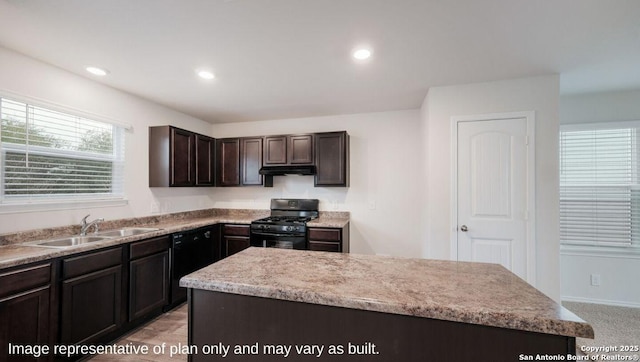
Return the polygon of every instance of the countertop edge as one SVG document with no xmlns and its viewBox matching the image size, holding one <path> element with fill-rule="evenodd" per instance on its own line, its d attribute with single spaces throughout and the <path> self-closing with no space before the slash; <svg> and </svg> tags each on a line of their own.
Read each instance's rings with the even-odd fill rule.
<svg viewBox="0 0 640 362">
<path fill-rule="evenodd" d="M 352 299 L 346 300 L 339 296 L 291 289 L 285 290 L 252 285 L 210 281 L 203 283 L 196 278 L 185 276 L 180 281 L 180 286 L 190 288 L 210 291 L 306 303 L 361 310 L 451 321 L 532 332 L 594 339 L 594 332 L 590 324 L 571 321 L 561 321 L 545 318 L 522 318 L 513 313 L 492 313 L 462 310 L 445 306 L 428 306 L 387 304 L 372 300 L 358 300 Z"/>
</svg>

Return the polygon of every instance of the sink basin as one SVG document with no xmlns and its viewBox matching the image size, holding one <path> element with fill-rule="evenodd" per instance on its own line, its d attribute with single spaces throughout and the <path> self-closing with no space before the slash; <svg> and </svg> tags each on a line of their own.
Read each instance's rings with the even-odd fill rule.
<svg viewBox="0 0 640 362">
<path fill-rule="evenodd" d="M 40 241 L 32 243 L 29 243 L 29 245 L 36 246 L 48 247 L 61 248 L 79 245 L 89 243 L 110 239 L 110 237 L 102 236 L 73 236 L 71 237 L 61 238 L 52 240 Z"/>
<path fill-rule="evenodd" d="M 55 248 L 64 248 L 110 239 L 141 234 L 159 230 L 159 228 L 139 228 L 133 227 L 131 228 L 125 228 L 112 230 L 108 230 L 84 236 L 73 236 L 54 239 L 23 243 L 24 245 Z"/>
<path fill-rule="evenodd" d="M 109 230 L 100 232 L 94 235 L 102 236 L 115 237 L 120 237 L 136 235 L 150 232 L 160 230 L 159 228 L 124 228 L 122 229 Z"/>
</svg>

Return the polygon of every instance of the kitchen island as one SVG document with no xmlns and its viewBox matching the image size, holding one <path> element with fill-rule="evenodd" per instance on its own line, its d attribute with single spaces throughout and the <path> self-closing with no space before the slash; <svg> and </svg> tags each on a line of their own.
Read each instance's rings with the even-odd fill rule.
<svg viewBox="0 0 640 362">
<path fill-rule="evenodd" d="M 189 343 L 192 348 L 191 361 L 237 360 L 280 361 L 286 358 L 297 361 L 327 360 L 348 361 L 515 361 L 532 356 L 565 356 L 575 354 L 575 337 L 594 338 L 591 326 L 498 264 L 460 262 L 263 248 L 250 248 L 182 278 L 179 285 L 189 288 Z"/>
</svg>

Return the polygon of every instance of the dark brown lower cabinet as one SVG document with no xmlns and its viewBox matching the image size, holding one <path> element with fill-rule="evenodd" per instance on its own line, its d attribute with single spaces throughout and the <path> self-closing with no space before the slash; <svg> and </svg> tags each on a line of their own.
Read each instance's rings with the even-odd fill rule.
<svg viewBox="0 0 640 362">
<path fill-rule="evenodd" d="M 122 247 L 118 247 L 69 258 L 62 261 L 63 272 L 61 308 L 61 343 L 68 344 L 90 344 L 99 341 L 108 334 L 117 330 L 122 326 L 126 314 L 123 308 L 123 280 Z"/>
<path fill-rule="evenodd" d="M 169 303 L 169 246 L 170 242 L 168 236 L 163 236 L 133 243 L 129 246 L 130 253 L 129 272 L 129 322 L 152 314 L 156 314 L 161 312 L 163 307 Z"/>
<path fill-rule="evenodd" d="M 0 361 L 44 361 L 52 359 L 50 355 L 45 356 L 35 359 L 23 355 L 9 354 L 9 344 L 26 346 L 41 345 L 53 345 L 56 336 L 55 319 L 56 308 L 54 279 L 53 262 L 49 263 L 0 272 Z"/>
<path fill-rule="evenodd" d="M 349 253 L 349 223 L 342 228 L 325 228 L 309 227 L 307 231 L 308 233 L 308 250 L 334 252 L 342 252 Z"/>
<path fill-rule="evenodd" d="M 237 225 L 225 224 L 222 229 L 222 258 L 227 257 L 250 247 L 250 225 Z"/>
<path fill-rule="evenodd" d="M 239 252 L 249 247 L 250 247 L 250 239 L 247 237 L 228 236 L 224 236 L 225 258 Z"/>
</svg>

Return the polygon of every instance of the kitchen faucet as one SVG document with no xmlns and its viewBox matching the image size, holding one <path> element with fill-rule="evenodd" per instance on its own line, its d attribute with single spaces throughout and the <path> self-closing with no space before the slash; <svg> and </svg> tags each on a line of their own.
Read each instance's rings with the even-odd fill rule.
<svg viewBox="0 0 640 362">
<path fill-rule="evenodd" d="M 82 236 L 86 236 L 87 230 L 92 226 L 94 226 L 94 232 L 98 233 L 99 229 L 99 223 L 105 220 L 103 219 L 105 218 L 98 218 L 90 222 L 87 222 L 87 218 L 91 215 L 89 214 L 82 218 L 80 235 Z"/>
</svg>

